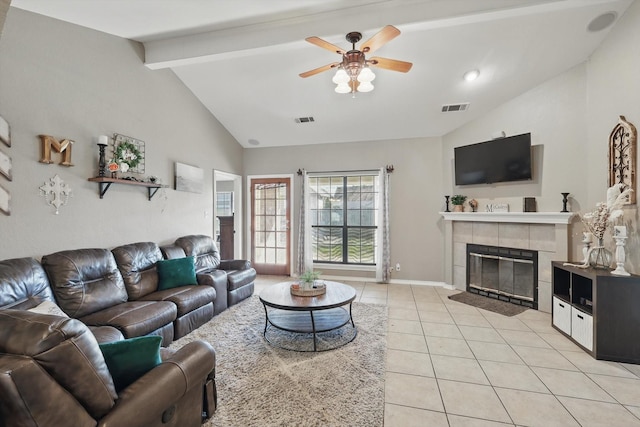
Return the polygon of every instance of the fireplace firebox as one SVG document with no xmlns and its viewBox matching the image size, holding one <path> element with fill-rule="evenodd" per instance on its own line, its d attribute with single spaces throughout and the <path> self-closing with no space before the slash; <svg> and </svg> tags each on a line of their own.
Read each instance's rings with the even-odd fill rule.
<svg viewBox="0 0 640 427">
<path fill-rule="evenodd" d="M 538 252 L 531 250 L 471 244 L 467 244 L 467 291 L 488 297 L 536 309 L 538 308 Z"/>
</svg>

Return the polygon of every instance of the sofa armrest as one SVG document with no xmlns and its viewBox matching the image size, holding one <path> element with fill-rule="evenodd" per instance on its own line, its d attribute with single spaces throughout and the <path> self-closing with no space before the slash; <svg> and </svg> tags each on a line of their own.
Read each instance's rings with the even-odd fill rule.
<svg viewBox="0 0 640 427">
<path fill-rule="evenodd" d="M 215 367 L 215 353 L 211 345 L 203 341 L 195 341 L 185 345 L 171 357 L 147 373 L 121 392 L 115 406 L 99 423 L 99 427 L 119 427 L 124 426 L 139 427 L 160 425 L 164 412 L 171 409 L 189 390 L 195 387 L 203 388 L 207 379 Z M 202 412 L 202 394 L 200 394 L 199 403 Z"/>
<path fill-rule="evenodd" d="M 246 270 L 251 268 L 251 261 L 246 260 L 237 259 L 239 260 L 221 260 L 218 268 L 222 270 Z"/>
</svg>

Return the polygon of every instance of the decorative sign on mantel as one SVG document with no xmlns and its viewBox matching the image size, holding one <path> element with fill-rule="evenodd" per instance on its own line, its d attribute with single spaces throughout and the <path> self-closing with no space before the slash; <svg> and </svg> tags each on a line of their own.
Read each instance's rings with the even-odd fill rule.
<svg viewBox="0 0 640 427">
<path fill-rule="evenodd" d="M 485 205 L 485 211 L 488 212 L 499 212 L 503 213 L 505 212 L 509 212 L 509 205 L 505 203 L 497 203 L 495 204 L 489 204 Z"/>
</svg>

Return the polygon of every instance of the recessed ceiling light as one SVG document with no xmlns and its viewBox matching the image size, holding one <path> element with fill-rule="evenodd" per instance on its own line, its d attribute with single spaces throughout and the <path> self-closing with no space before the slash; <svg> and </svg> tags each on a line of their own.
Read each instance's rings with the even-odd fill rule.
<svg viewBox="0 0 640 427">
<path fill-rule="evenodd" d="M 593 32 L 597 32 L 605 29 L 609 27 L 615 21 L 617 17 L 617 12 L 611 11 L 602 14 L 593 19 L 587 26 L 588 31 Z"/>
<path fill-rule="evenodd" d="M 475 69 L 467 72 L 463 75 L 464 79 L 469 82 L 472 81 L 473 81 L 478 78 L 480 74 L 479 70 Z"/>
<path fill-rule="evenodd" d="M 261 143 L 258 140 L 254 139 L 249 139 L 248 142 L 249 145 L 257 146 Z"/>
</svg>

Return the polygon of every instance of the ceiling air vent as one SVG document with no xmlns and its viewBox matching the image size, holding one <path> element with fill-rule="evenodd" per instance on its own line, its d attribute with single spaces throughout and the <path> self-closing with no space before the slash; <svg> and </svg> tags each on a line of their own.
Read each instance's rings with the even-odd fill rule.
<svg viewBox="0 0 640 427">
<path fill-rule="evenodd" d="M 314 122 L 314 118 L 312 117 L 298 117 L 300 118 L 295 118 L 295 122 L 298 123 L 309 123 Z"/>
<path fill-rule="evenodd" d="M 446 104 L 442 106 L 442 112 L 455 112 L 464 111 L 468 109 L 470 103 L 462 103 L 458 104 Z"/>
</svg>

